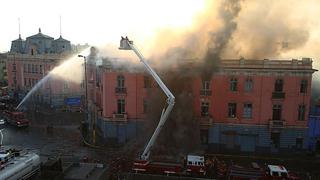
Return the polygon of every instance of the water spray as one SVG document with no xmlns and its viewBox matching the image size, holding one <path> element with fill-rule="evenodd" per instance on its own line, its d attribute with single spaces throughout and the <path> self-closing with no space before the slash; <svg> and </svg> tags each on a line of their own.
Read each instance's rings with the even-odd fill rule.
<svg viewBox="0 0 320 180">
<path fill-rule="evenodd" d="M 19 109 L 33 93 L 37 90 L 46 82 L 51 78 L 54 77 L 58 77 L 65 80 L 69 80 L 78 83 L 80 83 L 81 80 L 78 78 L 81 77 L 78 73 L 73 73 L 76 72 L 71 70 L 76 70 L 80 69 L 81 71 L 81 68 L 75 68 L 76 65 L 81 65 L 82 63 L 82 61 L 80 61 L 77 55 L 72 56 L 72 57 L 65 61 L 61 64 L 53 69 L 45 76 L 39 81 L 36 84 L 27 94 L 19 104 L 16 108 L 16 110 L 20 110 Z M 85 54 L 85 55 L 89 54 L 89 48 L 84 49 L 86 50 L 81 51 L 81 54 Z"/>
</svg>

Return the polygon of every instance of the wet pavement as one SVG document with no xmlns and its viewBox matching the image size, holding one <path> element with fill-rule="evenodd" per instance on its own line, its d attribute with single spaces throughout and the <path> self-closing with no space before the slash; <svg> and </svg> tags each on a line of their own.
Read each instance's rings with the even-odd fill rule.
<svg viewBox="0 0 320 180">
<path fill-rule="evenodd" d="M 79 129 L 79 119 L 74 121 L 74 120 L 62 117 L 69 117 L 64 114 L 60 117 L 56 114 L 54 118 L 59 118 L 55 120 L 48 116 L 39 123 L 37 119 L 32 119 L 29 127 L 23 128 L 19 128 L 6 124 L 0 126 L 3 136 L 3 147 L 15 148 L 37 152 L 40 156 L 43 162 L 50 157 L 59 156 L 63 158 L 81 159 L 85 157 L 92 160 L 99 160 L 103 162 L 107 162 L 110 157 L 107 152 L 101 149 L 95 149 L 84 146 L 81 139 L 81 135 Z M 49 123 L 52 128 L 47 128 Z"/>
</svg>

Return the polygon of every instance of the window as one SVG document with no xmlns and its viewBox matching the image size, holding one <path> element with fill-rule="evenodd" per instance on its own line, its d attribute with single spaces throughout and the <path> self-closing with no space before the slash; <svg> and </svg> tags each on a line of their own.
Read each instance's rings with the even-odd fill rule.
<svg viewBox="0 0 320 180">
<path fill-rule="evenodd" d="M 14 63 L 12 64 L 13 70 L 14 71 L 16 71 L 16 64 Z"/>
<path fill-rule="evenodd" d="M 201 105 L 201 116 L 208 116 L 209 114 L 209 103 L 207 102 L 202 102 Z"/>
<path fill-rule="evenodd" d="M 281 79 L 277 79 L 275 82 L 275 84 L 274 91 L 277 92 L 282 92 L 283 90 L 283 80 Z"/>
<path fill-rule="evenodd" d="M 251 78 L 247 78 L 249 79 L 246 79 L 245 84 L 245 92 L 251 92 L 253 88 L 253 80 Z"/>
<path fill-rule="evenodd" d="M 32 63 L 31 68 L 31 73 L 34 73 L 34 65 Z"/>
<path fill-rule="evenodd" d="M 209 90 L 210 88 L 210 81 L 202 81 L 202 89 L 205 90 Z"/>
<path fill-rule="evenodd" d="M 27 72 L 30 73 L 31 73 L 31 66 L 32 65 L 28 64 L 28 68 Z"/>
<path fill-rule="evenodd" d="M 35 65 L 35 73 L 38 73 L 38 65 Z"/>
<path fill-rule="evenodd" d="M 235 78 L 231 78 L 230 81 L 230 91 L 237 91 L 237 79 Z"/>
<path fill-rule="evenodd" d="M 252 104 L 251 103 L 247 103 L 245 104 L 244 105 L 243 116 L 244 118 L 248 118 L 248 119 L 252 118 Z"/>
<path fill-rule="evenodd" d="M 147 113 L 147 102 L 144 98 L 143 103 L 143 112 L 146 113 Z"/>
<path fill-rule="evenodd" d="M 24 64 L 23 69 L 24 73 L 28 72 L 27 71 L 27 64 Z"/>
<path fill-rule="evenodd" d="M 296 148 L 298 149 L 302 149 L 303 147 L 303 138 L 296 138 Z"/>
<path fill-rule="evenodd" d="M 228 117 L 231 118 L 235 118 L 236 116 L 236 103 L 229 103 L 228 106 Z"/>
<path fill-rule="evenodd" d="M 151 86 L 150 82 L 150 78 L 148 76 L 144 76 L 144 88 L 150 88 Z"/>
<path fill-rule="evenodd" d="M 276 104 L 278 105 L 273 105 L 273 109 L 272 120 L 281 120 L 282 105 Z"/>
<path fill-rule="evenodd" d="M 27 80 L 28 79 L 24 78 L 24 85 L 27 86 Z"/>
<path fill-rule="evenodd" d="M 82 82 L 80 84 L 80 88 L 82 88 L 83 89 L 85 85 L 83 84 L 85 84 L 83 79 Z"/>
<path fill-rule="evenodd" d="M 117 87 L 119 88 L 123 88 L 124 87 L 124 83 L 125 79 L 123 75 L 119 75 L 117 78 Z"/>
<path fill-rule="evenodd" d="M 40 74 L 42 74 L 42 64 L 41 66 L 40 64 L 39 69 Z"/>
<path fill-rule="evenodd" d="M 271 143 L 274 148 L 279 148 L 280 144 L 280 133 L 278 132 L 271 132 L 270 137 Z"/>
<path fill-rule="evenodd" d="M 200 132 L 200 136 L 201 144 L 207 145 L 208 143 L 208 136 L 209 132 L 208 129 L 201 129 Z"/>
<path fill-rule="evenodd" d="M 300 121 L 304 121 L 305 119 L 305 108 L 306 110 L 305 105 L 299 105 L 298 110 L 298 120 Z"/>
<path fill-rule="evenodd" d="M 308 81 L 306 80 L 301 80 L 300 87 L 300 93 L 307 93 L 307 89 Z"/>
<path fill-rule="evenodd" d="M 117 104 L 117 113 L 120 114 L 124 114 L 125 112 L 125 100 L 123 99 L 118 99 Z"/>
<path fill-rule="evenodd" d="M 68 89 L 69 87 L 69 85 L 66 81 L 64 84 L 64 89 Z"/>
</svg>

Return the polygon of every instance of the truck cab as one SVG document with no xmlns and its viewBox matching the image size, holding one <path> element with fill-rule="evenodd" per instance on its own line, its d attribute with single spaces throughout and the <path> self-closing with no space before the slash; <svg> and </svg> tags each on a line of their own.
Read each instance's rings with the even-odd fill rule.
<svg viewBox="0 0 320 180">
<path fill-rule="evenodd" d="M 6 120 L 8 123 L 17 127 L 24 127 L 29 126 L 29 121 L 25 118 L 25 114 L 23 112 L 13 111 L 5 111 L 3 115 Z"/>
<path fill-rule="evenodd" d="M 187 155 L 187 161 L 186 168 L 187 173 L 191 174 L 192 175 L 205 175 L 205 169 L 204 156 L 192 155 Z"/>
<path fill-rule="evenodd" d="M 273 179 L 288 179 L 289 177 L 288 172 L 284 166 L 278 165 L 268 165 L 267 168 L 266 173 L 267 177 L 269 177 Z"/>
</svg>

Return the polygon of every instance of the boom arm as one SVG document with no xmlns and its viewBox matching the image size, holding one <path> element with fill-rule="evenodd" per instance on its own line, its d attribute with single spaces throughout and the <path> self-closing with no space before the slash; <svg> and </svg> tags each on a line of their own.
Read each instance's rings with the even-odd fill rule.
<svg viewBox="0 0 320 180">
<path fill-rule="evenodd" d="M 139 58 L 140 60 L 144 65 L 148 71 L 155 80 L 166 95 L 167 96 L 167 100 L 168 106 L 164 108 L 161 115 L 160 120 L 156 129 L 148 143 L 142 155 L 141 154 L 141 159 L 146 160 L 147 160 L 150 154 L 150 150 L 151 148 L 154 144 L 161 130 L 169 115 L 173 108 L 175 102 L 175 98 L 174 96 L 166 86 L 157 74 L 148 64 L 143 56 L 135 46 L 132 41 L 129 41 L 128 37 L 124 38 L 122 37 L 121 41 L 120 42 L 120 48 L 118 49 L 127 50 L 133 50 Z"/>
</svg>

